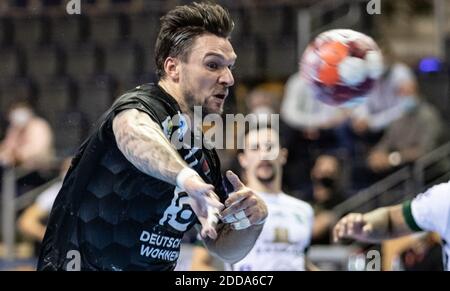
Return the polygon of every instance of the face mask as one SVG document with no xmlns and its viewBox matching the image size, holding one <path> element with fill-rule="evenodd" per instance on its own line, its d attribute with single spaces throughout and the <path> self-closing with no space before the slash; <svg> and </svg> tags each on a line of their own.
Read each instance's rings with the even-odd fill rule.
<svg viewBox="0 0 450 291">
<path fill-rule="evenodd" d="M 27 123 L 31 118 L 31 114 L 28 110 L 24 109 L 15 109 L 10 115 L 10 121 L 12 125 L 21 127 L 22 126 L 26 125 Z"/>
<path fill-rule="evenodd" d="M 417 108 L 418 104 L 417 100 L 413 97 L 405 96 L 400 98 L 404 98 L 404 100 L 402 102 L 401 100 L 402 106 L 405 112 L 411 112 L 415 110 Z"/>
<path fill-rule="evenodd" d="M 316 179 L 315 178 L 315 183 L 320 185 L 326 188 L 330 189 L 334 189 L 336 185 L 335 180 L 333 178 L 327 177 L 322 177 L 324 178 Z"/>
</svg>

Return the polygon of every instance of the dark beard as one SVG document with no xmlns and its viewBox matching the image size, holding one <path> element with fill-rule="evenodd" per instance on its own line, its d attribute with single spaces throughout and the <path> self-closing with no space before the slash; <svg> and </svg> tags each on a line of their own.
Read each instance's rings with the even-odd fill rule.
<svg viewBox="0 0 450 291">
<path fill-rule="evenodd" d="M 270 183 L 274 181 L 277 174 L 277 172 L 276 168 L 272 165 L 272 175 L 268 176 L 270 177 L 264 178 L 257 176 L 256 177 L 261 183 L 266 184 Z"/>
<path fill-rule="evenodd" d="M 186 97 L 184 98 L 187 108 L 191 111 L 189 112 L 194 113 L 194 107 L 196 106 L 195 101 L 195 99 L 193 95 L 189 92 L 184 92 L 184 94 L 182 94 Z"/>
<path fill-rule="evenodd" d="M 195 112 L 195 107 L 197 106 L 201 107 L 201 116 L 197 116 L 200 117 L 202 121 L 208 114 L 214 114 L 215 112 L 210 111 L 208 107 L 207 107 L 205 103 L 203 104 L 197 104 L 196 105 L 194 96 L 191 93 L 187 92 L 185 94 L 185 101 L 187 106 L 190 111 L 190 113 L 194 114 Z"/>
</svg>

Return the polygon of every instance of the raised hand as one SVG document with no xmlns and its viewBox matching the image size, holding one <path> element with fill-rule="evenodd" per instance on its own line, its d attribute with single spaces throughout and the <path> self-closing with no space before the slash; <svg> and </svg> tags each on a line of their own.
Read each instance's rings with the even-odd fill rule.
<svg viewBox="0 0 450 291">
<path fill-rule="evenodd" d="M 231 223 L 233 228 L 237 230 L 248 228 L 250 226 L 264 223 L 268 213 L 267 206 L 261 198 L 253 192 L 253 190 L 245 186 L 240 180 L 238 176 L 231 171 L 227 171 L 226 175 L 233 187 L 234 191 L 229 196 L 225 203 L 226 208 L 221 213 L 221 218 L 224 223 Z"/>
</svg>

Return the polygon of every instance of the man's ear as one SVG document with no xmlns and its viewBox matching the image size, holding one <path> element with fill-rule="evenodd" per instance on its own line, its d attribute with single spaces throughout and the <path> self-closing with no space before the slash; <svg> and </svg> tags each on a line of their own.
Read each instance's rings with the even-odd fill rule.
<svg viewBox="0 0 450 291">
<path fill-rule="evenodd" d="M 179 80 L 180 66 L 180 62 L 178 58 L 171 57 L 167 57 L 164 63 L 164 69 L 167 77 L 171 79 L 172 81 L 176 82 Z"/>
<path fill-rule="evenodd" d="M 285 165 L 287 161 L 288 155 L 288 150 L 285 148 L 281 148 L 280 151 L 280 157 L 281 165 Z"/>
<path fill-rule="evenodd" d="M 238 159 L 238 161 L 240 165 L 243 169 L 246 169 L 248 167 L 248 163 L 244 153 L 240 152 L 242 153 L 238 153 L 237 157 Z"/>
</svg>

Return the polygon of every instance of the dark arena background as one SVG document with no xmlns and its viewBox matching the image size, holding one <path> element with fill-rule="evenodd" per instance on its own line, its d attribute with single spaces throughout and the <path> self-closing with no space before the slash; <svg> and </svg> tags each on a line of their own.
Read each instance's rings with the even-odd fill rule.
<svg viewBox="0 0 450 291">
<path fill-rule="evenodd" d="M 253 113 L 260 117 L 270 114 L 280 114 L 279 130 L 281 143 L 289 152 L 283 173 L 282 186 L 285 193 L 309 203 L 314 210 L 314 222 L 307 257 L 319 270 L 344 271 L 387 270 L 443 270 L 442 241 L 438 234 L 424 232 L 375 244 L 362 243 L 351 240 L 334 243 L 331 234 L 334 224 L 344 215 L 354 212 L 367 212 L 379 207 L 398 204 L 435 185 L 450 180 L 450 91 L 449 87 L 450 39 L 450 0 L 333 0 L 222 0 L 217 2 L 229 11 L 236 25 L 230 40 L 238 57 L 233 72 L 235 82 L 225 103 L 225 113 Z M 163 0 L 83 0 L 79 1 L 45 0 L 0 0 L 0 222 L 0 270 L 35 270 L 41 241 L 52 204 L 70 160 L 100 117 L 122 93 L 141 84 L 156 82 L 154 48 L 161 16 L 174 7 L 192 1 Z M 383 53 L 387 68 L 382 78 L 386 78 L 385 85 L 369 97 L 373 102 L 369 116 L 358 108 L 322 106 L 300 86 L 299 63 L 303 52 L 312 39 L 320 33 L 334 28 L 347 28 L 367 34 L 375 40 Z M 225 270 L 224 264 L 214 256 L 196 263 L 193 257 L 198 235 L 193 230 L 184 236 L 177 270 Z M 402 114 L 391 109 L 404 101 L 393 100 L 400 97 L 415 97 L 415 106 L 423 106 L 427 113 L 404 120 Z M 240 174 L 236 149 L 220 149 L 219 154 L 223 171 L 231 169 Z M 109 218 L 99 197 L 89 219 L 101 227 Z M 23 107 L 32 112 L 33 125 L 18 130 L 12 124 L 24 122 Z M 282 228 L 275 235 L 278 241 L 289 241 L 287 233 Z M 399 154 L 412 151 L 411 159 Z M 20 154 L 13 156 L 12 151 L 20 148 Z M 236 137 L 227 133 L 226 139 Z"/>
</svg>

